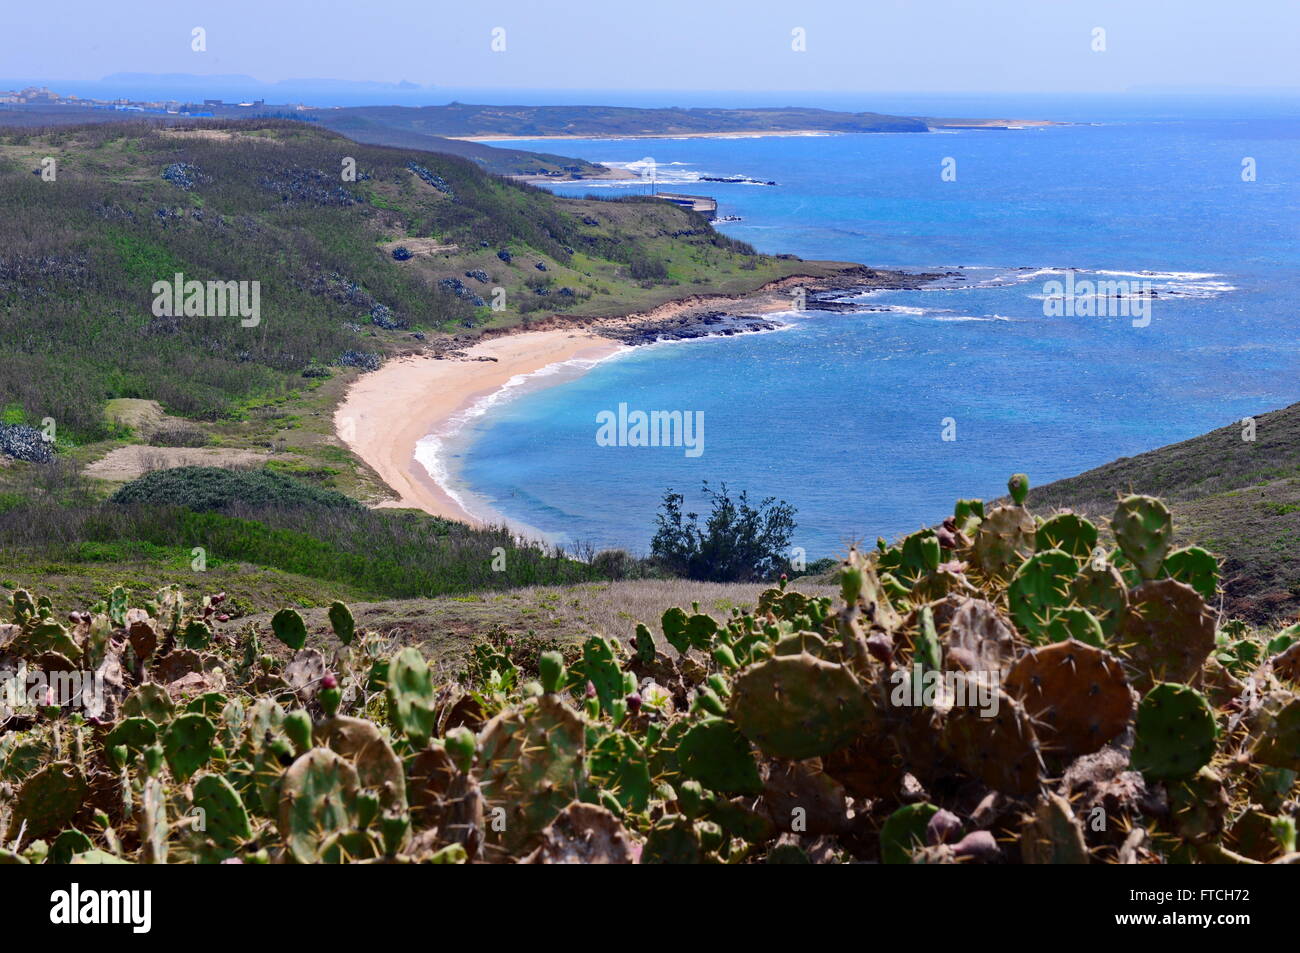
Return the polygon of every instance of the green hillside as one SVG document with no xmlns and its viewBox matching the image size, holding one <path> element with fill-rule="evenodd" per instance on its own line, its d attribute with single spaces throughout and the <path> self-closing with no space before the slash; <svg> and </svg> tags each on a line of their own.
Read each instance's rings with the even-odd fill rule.
<svg viewBox="0 0 1300 953">
<path fill-rule="evenodd" d="M 1255 440 L 1243 440 L 1243 424 L 1238 421 L 1204 435 L 1132 457 L 1124 457 L 1085 473 L 1033 489 L 1033 499 L 1039 507 L 1067 507 L 1092 516 L 1110 516 L 1117 493 L 1135 492 L 1163 496 L 1173 512 L 1177 536 L 1183 543 L 1196 542 L 1222 555 L 1225 611 L 1253 621 L 1291 617 L 1300 606 L 1300 403 L 1255 416 Z"/>
<path fill-rule="evenodd" d="M 790 259 L 765 256 L 716 232 L 698 215 L 660 201 L 599 202 L 568 199 L 486 174 L 470 161 L 449 156 L 361 145 L 309 123 L 253 120 L 160 128 L 142 123 L 72 127 L 48 131 L 0 130 L 0 340 L 0 406 L 32 423 L 51 417 L 64 437 L 80 440 L 110 436 L 101 410 L 113 398 L 156 399 L 169 414 L 210 421 L 236 417 L 253 401 L 286 394 L 345 365 L 366 367 L 431 335 L 514 325 L 541 314 L 617 314 L 693 291 L 746 290 L 809 267 Z M 259 281 L 261 321 L 250 328 L 234 317 L 153 315 L 154 285 L 179 273 L 190 281 Z M 345 157 L 355 160 L 356 181 L 342 179 Z M 47 158 L 56 163 L 53 182 L 38 174 Z M 504 289 L 503 311 L 488 307 L 497 287 Z"/>
</svg>

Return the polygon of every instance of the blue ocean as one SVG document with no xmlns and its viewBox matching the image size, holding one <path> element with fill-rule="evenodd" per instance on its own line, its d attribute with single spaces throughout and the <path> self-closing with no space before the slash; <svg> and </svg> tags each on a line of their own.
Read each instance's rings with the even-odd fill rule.
<svg viewBox="0 0 1300 953">
<path fill-rule="evenodd" d="M 558 542 L 647 551 L 661 497 L 672 487 L 702 510 L 701 481 L 788 501 L 797 508 L 796 544 L 812 558 L 842 554 L 849 544 L 908 532 L 949 513 L 954 498 L 1000 496 L 1010 473 L 1024 470 L 1036 485 L 1182 439 L 1300 400 L 1300 319 L 1293 290 L 1300 253 L 1300 105 L 1293 101 L 1124 100 L 864 102 L 857 107 L 924 115 L 1016 116 L 1069 122 L 1041 128 L 882 135 L 540 142 L 526 145 L 625 166 L 653 158 L 659 188 L 716 196 L 724 232 L 768 252 L 957 275 L 925 290 L 868 294 L 869 312 L 785 312 L 779 331 L 634 348 L 589 368 L 572 367 L 522 382 L 474 416 L 446 447 L 446 478 L 474 512 L 502 517 Z M 597 415 L 624 404 L 633 409 L 703 413 L 703 453 L 689 457 L 682 448 L 597 446 Z M 1051 284 L 1071 272 L 1077 281 L 1118 280 L 1148 289 L 1149 318 L 1051 313 Z M 647 185 L 555 185 L 568 195 L 647 191 Z M 700 182 L 700 176 L 748 176 L 777 186 Z"/>
</svg>

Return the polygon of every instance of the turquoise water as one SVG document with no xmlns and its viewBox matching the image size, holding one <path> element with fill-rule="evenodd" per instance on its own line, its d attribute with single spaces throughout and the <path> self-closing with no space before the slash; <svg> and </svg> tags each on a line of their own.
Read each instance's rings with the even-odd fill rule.
<svg viewBox="0 0 1300 953">
<path fill-rule="evenodd" d="M 1060 114 L 1084 124 L 1025 131 L 712 140 L 566 141 L 564 151 L 598 161 L 628 163 L 652 156 L 663 188 L 715 195 L 722 213 L 743 219 L 718 227 L 762 250 L 928 271 L 962 269 L 966 278 L 929 290 L 871 295 L 872 313 L 788 313 L 784 331 L 637 348 L 544 390 L 527 381 L 475 418 L 446 447 L 449 478 L 473 510 L 499 514 L 557 540 L 647 550 L 659 499 L 669 486 L 698 502 L 701 479 L 787 500 L 798 508 L 796 542 L 813 558 L 841 553 L 849 542 L 906 532 L 947 513 L 956 496 L 998 496 L 1009 473 L 1023 469 L 1039 484 L 1300 400 L 1300 321 L 1293 291 L 1300 239 L 1300 105 L 1275 102 L 1143 109 L 1072 102 Z M 1045 317 L 1043 286 L 1073 268 L 1078 279 L 1107 277 L 1149 281 L 1156 292 L 1149 326 L 1136 328 L 1128 317 Z M 622 403 L 632 409 L 704 412 L 704 453 L 688 458 L 680 447 L 597 446 L 596 415 Z M 698 182 L 700 173 L 777 180 L 777 188 Z M 644 186 L 556 186 L 564 194 L 611 194 Z M 1242 182 L 1242 158 L 1255 159 L 1258 180 Z M 943 159 L 956 159 L 956 182 L 941 181 Z M 956 441 L 941 440 L 945 418 L 955 421 Z M 1007 115 L 989 102 L 982 115 Z"/>
</svg>

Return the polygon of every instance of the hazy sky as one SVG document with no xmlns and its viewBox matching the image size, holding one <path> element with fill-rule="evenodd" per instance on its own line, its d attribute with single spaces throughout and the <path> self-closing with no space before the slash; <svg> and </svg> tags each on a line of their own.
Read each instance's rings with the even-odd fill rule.
<svg viewBox="0 0 1300 953">
<path fill-rule="evenodd" d="M 1300 0 L 651 0 L 641 3 L 579 0 L 226 0 L 64 0 L 56 5 L 8 0 L 0 20 L 0 76 L 90 80 L 115 72 L 245 74 L 266 81 L 300 78 L 395 81 L 458 87 L 896 91 L 1120 91 L 1142 85 L 1181 86 L 1300 87 Z M 193 27 L 206 28 L 207 52 L 191 51 Z M 792 51 L 792 30 L 806 30 L 806 52 Z M 492 30 L 505 29 L 505 51 L 492 52 Z M 1093 30 L 1104 28 L 1106 52 L 1093 52 Z"/>
</svg>

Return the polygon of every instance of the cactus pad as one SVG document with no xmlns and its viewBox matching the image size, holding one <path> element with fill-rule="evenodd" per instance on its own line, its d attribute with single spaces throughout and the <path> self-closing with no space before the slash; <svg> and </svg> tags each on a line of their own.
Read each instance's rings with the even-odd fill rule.
<svg viewBox="0 0 1300 953">
<path fill-rule="evenodd" d="M 328 749 L 315 748 L 295 761 L 285 773 L 281 785 L 278 822 L 279 831 L 292 858 L 299 863 L 314 863 L 319 861 L 331 835 L 354 827 L 354 806 L 359 784 L 356 771 L 346 760 Z"/>
<path fill-rule="evenodd" d="M 796 760 L 824 755 L 846 745 L 869 726 L 873 713 L 862 687 L 846 667 L 805 654 L 780 656 L 749 666 L 736 678 L 732 700 L 732 712 L 739 730 L 768 755 Z"/>
<path fill-rule="evenodd" d="M 1039 787 L 1042 762 L 1038 741 L 1028 715 L 1020 704 L 1003 690 L 996 694 L 997 712 L 990 718 L 972 705 L 954 707 L 945 720 L 942 741 L 943 745 L 963 768 L 992 788 L 1009 795 L 1022 795 L 1036 792 Z"/>
<path fill-rule="evenodd" d="M 1161 579 L 1144 583 L 1130 593 L 1130 601 L 1122 619 L 1117 638 L 1127 661 L 1137 673 L 1132 682 L 1141 692 L 1157 681 L 1187 682 L 1199 671 L 1215 645 L 1215 621 L 1200 595 L 1191 587 L 1172 579 Z"/>
<path fill-rule="evenodd" d="M 238 793 L 224 776 L 206 773 L 195 782 L 193 798 L 194 807 L 203 809 L 205 826 L 204 834 L 222 847 L 233 848 L 252 837 L 248 814 Z"/>
<path fill-rule="evenodd" d="M 1047 629 L 1054 611 L 1069 604 L 1070 599 L 1068 587 L 1077 572 L 1078 567 L 1075 558 L 1062 550 L 1050 549 L 1029 557 L 1019 566 L 1008 587 L 1008 601 L 1013 618 L 1019 630 L 1032 642 L 1041 643 L 1047 640 Z"/>
<path fill-rule="evenodd" d="M 302 617 L 296 610 L 286 608 L 276 612 L 271 621 L 273 633 L 284 644 L 296 651 L 302 649 L 305 643 L 307 635 L 306 625 Z"/>
<path fill-rule="evenodd" d="M 678 745 L 677 756 L 679 770 L 685 777 L 695 779 L 706 788 L 727 793 L 752 794 L 762 791 L 762 785 L 750 744 L 731 721 L 718 717 L 710 717 L 702 720 L 688 730 Z"/>
<path fill-rule="evenodd" d="M 1037 648 L 1023 655 L 1007 674 L 1004 687 L 1008 694 L 1019 700 L 1036 727 L 1036 732 L 1044 750 L 1073 757 L 1094 752 L 1125 728 L 1132 714 L 1132 696 L 1119 661 L 1103 650 L 1075 641 L 1066 641 Z"/>
<path fill-rule="evenodd" d="M 983 573 L 989 578 L 1008 578 L 1024 559 L 1034 551 L 1036 529 L 1033 518 L 1024 508 L 1017 506 L 1004 506 L 993 509 L 981 523 L 974 544 L 974 561 Z"/>
<path fill-rule="evenodd" d="M 932 804 L 924 802 L 905 806 L 894 811 L 885 822 L 880 831 L 880 860 L 886 864 L 910 864 L 912 859 L 912 853 L 926 844 L 926 830 L 930 820 L 940 809 Z"/>
<path fill-rule="evenodd" d="M 1111 521 L 1112 530 L 1124 555 L 1136 568 L 1144 580 L 1151 580 L 1158 577 L 1172 538 L 1172 520 L 1168 508 L 1159 500 L 1152 497 L 1133 495 L 1120 500 Z"/>
<path fill-rule="evenodd" d="M 1163 562 L 1163 571 L 1164 575 L 1190 585 L 1209 603 L 1217 597 L 1219 574 L 1218 562 L 1212 554 L 1200 547 L 1187 547 L 1170 552 Z"/>
<path fill-rule="evenodd" d="M 413 739 L 423 742 L 432 735 L 436 726 L 435 694 L 428 665 L 418 651 L 412 647 L 407 647 L 395 654 L 389 662 L 387 693 L 391 715 L 397 728 Z"/>
<path fill-rule="evenodd" d="M 1151 779 L 1168 780 L 1190 777 L 1209 762 L 1214 753 L 1218 732 L 1213 711 L 1201 693 L 1184 685 L 1163 682 L 1151 689 L 1139 705 L 1136 722 L 1136 735 L 1131 757 L 1132 767 Z"/>
<path fill-rule="evenodd" d="M 1088 558 L 1097 544 L 1098 534 L 1097 527 L 1088 520 L 1074 513 L 1062 512 L 1044 521 L 1036 531 L 1036 551 L 1041 552 L 1056 549 L 1066 552 L 1079 561 Z"/>
</svg>

